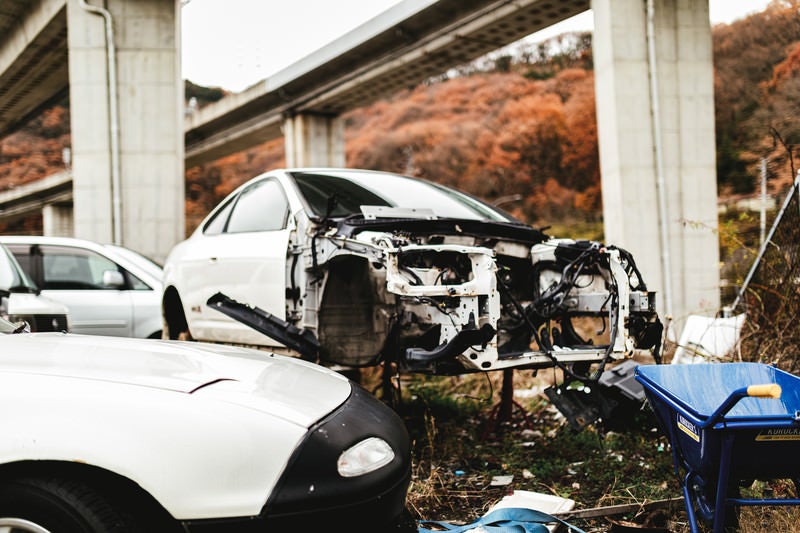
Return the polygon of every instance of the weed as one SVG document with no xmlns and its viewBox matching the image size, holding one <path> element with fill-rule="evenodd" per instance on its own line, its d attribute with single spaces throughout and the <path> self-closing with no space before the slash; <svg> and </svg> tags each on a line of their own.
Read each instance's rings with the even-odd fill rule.
<svg viewBox="0 0 800 533">
<path fill-rule="evenodd" d="M 675 533 L 690 533 L 681 490 L 675 475 L 669 442 L 659 431 L 654 417 L 645 402 L 633 412 L 624 411 L 620 420 L 599 421 L 579 431 L 572 428 L 542 392 L 556 377 L 517 370 L 506 375 L 501 372 L 449 377 L 418 375 L 403 376 L 400 380 L 400 404 L 395 407 L 405 421 L 412 439 L 413 470 L 408 499 L 409 510 L 419 519 L 467 524 L 483 515 L 502 498 L 516 490 L 544 493 L 574 500 L 576 510 L 632 504 L 633 510 L 621 515 L 568 520 L 588 533 L 614 531 L 613 525 L 627 524 Z M 792 507 L 746 507 L 740 511 L 740 532 L 745 533 L 765 533 L 769 531 L 791 531 L 800 518 L 800 510 Z M 768 486 L 757 482 L 752 487 L 743 489 L 743 495 L 750 497 L 754 494 L 785 496 L 795 490 L 792 482 Z M 516 392 L 510 417 L 504 420 L 499 417 L 502 383 L 510 375 Z M 647 504 L 669 500 L 669 505 L 653 508 Z M 711 530 L 701 525 L 703 533 Z"/>
</svg>

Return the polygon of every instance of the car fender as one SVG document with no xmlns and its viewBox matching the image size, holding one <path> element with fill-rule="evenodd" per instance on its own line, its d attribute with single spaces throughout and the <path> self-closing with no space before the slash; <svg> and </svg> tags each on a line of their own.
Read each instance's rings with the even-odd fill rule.
<svg viewBox="0 0 800 533">
<path fill-rule="evenodd" d="M 44 333 L 9 335 L 0 339 L 0 402 L 7 407 L 0 414 L 4 435 L 0 442 L 0 465 L 35 460 L 66 461 L 93 465 L 131 479 L 160 502 L 177 519 L 254 516 L 260 512 L 291 455 L 313 425 L 347 400 L 352 391 L 350 381 L 333 371 L 295 359 L 237 347 L 197 343 L 66 334 Z"/>
</svg>

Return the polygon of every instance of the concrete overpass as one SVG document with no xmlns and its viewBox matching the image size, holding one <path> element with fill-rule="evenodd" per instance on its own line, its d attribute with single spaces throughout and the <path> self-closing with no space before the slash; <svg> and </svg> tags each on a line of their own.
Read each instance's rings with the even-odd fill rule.
<svg viewBox="0 0 800 533">
<path fill-rule="evenodd" d="M 513 2 L 492 0 L 405 0 L 311 55 L 242 92 L 202 110 L 185 121 L 187 167 L 230 154 L 280 136 L 284 127 L 289 131 L 297 130 L 297 121 L 286 120 L 296 116 L 332 117 L 413 86 L 516 41 L 532 33 L 590 9 L 590 0 L 563 0 L 559 1 L 519 0 Z M 287 158 L 295 161 L 305 159 L 298 153 L 297 138 L 287 133 Z M 326 155 L 312 153 L 311 157 L 326 159 Z"/>
<path fill-rule="evenodd" d="M 160 258 L 183 236 L 183 169 L 284 135 L 288 165 L 343 165 L 344 153 L 341 113 L 415 84 L 582 11 L 593 8 L 595 68 L 606 240 L 633 251 L 652 288 L 659 291 L 661 312 L 681 317 L 691 312 L 714 312 L 719 308 L 712 66 L 707 0 L 406 0 L 303 60 L 244 91 L 192 115 L 181 125 L 180 79 L 177 66 L 180 11 L 178 0 L 109 0 L 105 20 L 87 0 L 0 0 L 0 43 L 0 134 L 7 132 L 68 88 L 72 107 L 74 234 L 96 240 L 118 242 Z M 111 84 L 113 58 L 125 76 Z M 110 117 L 115 105 L 121 110 L 117 122 Z M 29 72 L 38 72 L 36 83 L 29 79 Z M 63 66 L 65 56 L 69 64 L 68 77 Z M 106 43 L 118 46 L 112 55 Z M 70 218 L 64 209 L 52 212 Z"/>
</svg>

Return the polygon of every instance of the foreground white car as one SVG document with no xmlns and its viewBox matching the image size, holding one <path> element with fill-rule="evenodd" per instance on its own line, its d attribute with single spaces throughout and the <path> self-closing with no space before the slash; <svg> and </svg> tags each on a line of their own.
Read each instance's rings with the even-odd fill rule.
<svg viewBox="0 0 800 533">
<path fill-rule="evenodd" d="M 390 361 L 409 371 L 450 374 L 513 368 L 540 368 L 558 366 L 580 379 L 598 375 L 607 363 L 646 350 L 658 353 L 662 328 L 655 311 L 655 296 L 648 289 L 628 251 L 596 242 L 555 239 L 468 194 L 427 181 L 390 173 L 349 169 L 280 169 L 255 177 L 230 194 L 187 239 L 175 246 L 165 261 L 163 308 L 166 335 L 176 338 L 287 347 L 306 358 L 326 364 L 359 367 Z"/>
<path fill-rule="evenodd" d="M 331 370 L 299 360 L 248 349 L 208 344 L 54 333 L 11 333 L 12 324 L 0 320 L 0 399 L 3 436 L 0 440 L 0 530 L 40 533 L 319 531 L 334 530 L 415 531 L 404 504 L 410 476 L 410 446 L 404 423 L 394 412 L 357 385 Z"/>
</svg>

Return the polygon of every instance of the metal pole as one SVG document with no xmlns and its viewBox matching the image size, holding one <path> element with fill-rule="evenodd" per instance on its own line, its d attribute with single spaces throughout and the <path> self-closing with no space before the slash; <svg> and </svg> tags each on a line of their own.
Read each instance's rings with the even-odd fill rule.
<svg viewBox="0 0 800 533">
<path fill-rule="evenodd" d="M 800 170 L 798 173 L 791 188 L 785 197 L 784 202 L 770 229 L 769 233 L 761 246 L 757 256 L 750 269 L 733 303 L 729 308 L 734 311 L 753 277 L 754 273 L 765 253 L 766 249 L 774 234 L 778 225 L 782 218 L 793 196 L 800 186 Z"/>
<path fill-rule="evenodd" d="M 105 24 L 108 76 L 108 85 L 110 141 L 112 209 L 112 224 L 113 242 L 118 245 L 122 245 L 121 194 L 120 190 L 121 186 L 120 151 L 119 141 L 120 135 L 119 128 L 116 59 L 116 54 L 114 41 L 113 22 L 110 12 L 103 8 L 89 5 L 86 0 L 80 0 L 80 6 L 88 12 L 103 17 Z"/>
<path fill-rule="evenodd" d="M 665 312 L 667 319 L 672 319 L 672 295 L 669 234 L 667 224 L 666 186 L 664 177 L 659 98 L 657 70 L 657 56 L 655 48 L 655 33 L 654 22 L 655 10 L 653 0 L 647 0 L 647 34 L 648 56 L 648 72 L 650 84 L 651 100 L 651 109 L 653 125 L 654 150 L 655 154 L 658 202 L 659 223 L 661 246 L 662 278 L 664 293 Z"/>
<path fill-rule="evenodd" d="M 766 213 L 767 191 L 766 183 L 767 169 L 767 158 L 762 158 L 761 163 L 761 195 L 760 218 L 760 239 L 759 244 L 763 245 L 765 239 L 766 225 Z"/>
</svg>

